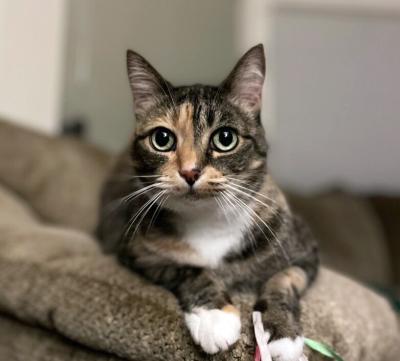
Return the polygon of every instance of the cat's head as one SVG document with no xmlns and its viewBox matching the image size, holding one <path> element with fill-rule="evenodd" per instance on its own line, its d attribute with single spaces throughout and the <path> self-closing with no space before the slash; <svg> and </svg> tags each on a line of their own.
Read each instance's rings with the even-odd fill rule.
<svg viewBox="0 0 400 361">
<path fill-rule="evenodd" d="M 128 74 L 133 95 L 136 124 L 132 147 L 131 155 L 136 175 L 142 176 L 143 185 L 156 185 L 156 190 L 163 190 L 172 197 L 192 201 L 212 197 L 223 191 L 229 191 L 231 187 L 244 187 L 250 183 L 254 185 L 261 184 L 265 176 L 267 145 L 260 119 L 261 97 L 265 74 L 265 60 L 263 46 L 259 45 L 252 48 L 241 58 L 227 78 L 218 86 L 207 86 L 199 85 L 175 87 L 161 76 L 143 57 L 132 51 L 127 52 Z"/>
</svg>

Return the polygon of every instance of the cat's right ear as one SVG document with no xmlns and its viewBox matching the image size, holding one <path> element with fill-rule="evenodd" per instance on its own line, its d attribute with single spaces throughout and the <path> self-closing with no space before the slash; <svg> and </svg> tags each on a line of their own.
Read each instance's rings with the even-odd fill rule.
<svg viewBox="0 0 400 361">
<path fill-rule="evenodd" d="M 142 56 L 131 50 L 127 50 L 127 67 L 129 80 L 133 96 L 134 108 L 136 115 L 144 115 L 150 108 L 159 103 L 161 98 L 166 94 L 169 94 L 169 89 L 170 85 Z"/>
</svg>

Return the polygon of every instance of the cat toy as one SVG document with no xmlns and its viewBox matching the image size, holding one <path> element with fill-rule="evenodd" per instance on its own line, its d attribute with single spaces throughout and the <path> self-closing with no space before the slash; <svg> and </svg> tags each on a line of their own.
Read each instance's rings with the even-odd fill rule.
<svg viewBox="0 0 400 361">
<path fill-rule="evenodd" d="M 254 361 L 272 361 L 272 357 L 268 347 L 268 343 L 270 336 L 269 332 L 265 332 L 262 321 L 261 312 L 255 311 L 252 315 L 254 331 L 256 342 L 256 348 L 255 352 Z M 324 344 L 314 340 L 305 337 L 304 343 L 311 349 L 322 354 L 323 355 L 336 361 L 344 361 L 332 348 Z M 308 358 L 303 354 L 298 361 L 308 361 Z"/>
</svg>

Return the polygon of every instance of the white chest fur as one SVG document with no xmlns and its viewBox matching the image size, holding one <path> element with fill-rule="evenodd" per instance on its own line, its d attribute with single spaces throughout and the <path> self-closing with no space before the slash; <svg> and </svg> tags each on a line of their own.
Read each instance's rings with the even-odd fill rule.
<svg viewBox="0 0 400 361">
<path fill-rule="evenodd" d="M 192 249 L 196 251 L 205 264 L 203 265 L 213 268 L 218 266 L 223 257 L 233 250 L 238 249 L 242 246 L 243 237 L 250 223 L 250 219 L 249 215 L 244 213 L 240 215 L 233 213 L 223 214 L 221 210 L 215 209 L 198 211 L 192 213 L 184 217 L 184 234 L 183 241 L 189 244 Z"/>
</svg>

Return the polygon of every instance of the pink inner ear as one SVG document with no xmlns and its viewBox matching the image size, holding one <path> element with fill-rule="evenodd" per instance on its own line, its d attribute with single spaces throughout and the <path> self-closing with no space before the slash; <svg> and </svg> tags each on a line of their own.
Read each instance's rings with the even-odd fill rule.
<svg viewBox="0 0 400 361">
<path fill-rule="evenodd" d="M 265 72 L 265 60 L 264 51 L 261 44 L 250 49 L 239 61 L 223 84 L 228 91 L 228 96 L 232 102 L 236 104 L 246 111 L 258 111 L 261 107 L 262 87 L 263 87 Z"/>
<path fill-rule="evenodd" d="M 245 110 L 252 111 L 260 110 L 261 106 L 262 83 L 257 78 L 257 84 L 243 84 L 242 88 L 236 90 L 235 95 L 233 95 L 232 100 L 239 105 L 245 108 Z M 252 81 L 249 78 L 248 81 Z M 252 80 L 254 81 L 254 77 Z M 242 81 L 246 81 L 245 79 Z"/>
<path fill-rule="evenodd" d="M 127 62 L 128 76 L 129 78 L 134 100 L 134 106 L 136 114 L 144 113 L 151 107 L 156 104 L 160 96 L 165 93 L 165 87 L 168 87 L 167 82 L 142 56 L 132 51 L 128 51 L 127 58 Z"/>
<path fill-rule="evenodd" d="M 260 64 L 257 62 L 246 62 L 236 69 L 230 84 L 230 97 L 231 101 L 241 107 L 246 111 L 259 111 L 261 107 L 262 90 L 264 79 L 264 75 L 260 68 Z"/>
<path fill-rule="evenodd" d="M 262 84 L 263 83 L 251 86 L 247 86 L 242 96 L 243 101 L 245 101 L 249 107 L 256 107 L 260 105 L 261 101 Z"/>
</svg>

